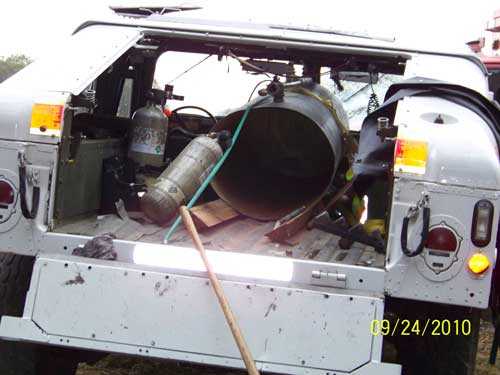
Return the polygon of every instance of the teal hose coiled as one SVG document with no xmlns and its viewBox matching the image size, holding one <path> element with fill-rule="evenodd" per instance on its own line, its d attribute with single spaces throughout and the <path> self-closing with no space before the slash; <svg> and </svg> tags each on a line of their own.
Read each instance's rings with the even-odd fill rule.
<svg viewBox="0 0 500 375">
<path fill-rule="evenodd" d="M 187 205 L 188 209 L 192 208 L 198 199 L 208 186 L 216 175 L 231 152 L 236 142 L 239 137 L 241 130 L 247 119 L 249 113 L 251 109 L 256 103 L 252 106 L 248 106 L 239 122 L 233 135 L 230 147 L 227 148 L 221 157 L 193 196 Z M 176 230 L 181 222 L 181 217 L 182 216 L 178 215 L 166 234 L 163 243 L 167 244 L 170 238 Z"/>
</svg>

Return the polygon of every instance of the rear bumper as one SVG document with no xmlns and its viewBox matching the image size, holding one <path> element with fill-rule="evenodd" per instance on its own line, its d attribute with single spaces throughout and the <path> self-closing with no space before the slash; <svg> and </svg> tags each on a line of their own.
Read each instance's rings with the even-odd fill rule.
<svg viewBox="0 0 500 375">
<path fill-rule="evenodd" d="M 67 256 L 44 256 L 37 258 L 23 316 L 19 318 L 3 316 L 0 326 L 0 336 L 5 339 L 177 360 L 238 368 L 245 368 L 213 292 L 205 277 L 172 274 L 133 265 Z M 400 365 L 381 363 L 382 337 L 370 335 L 371 320 L 383 318 L 384 302 L 382 298 L 367 294 L 349 293 L 339 289 L 313 287 L 306 289 L 280 284 L 261 284 L 222 280 L 222 284 L 259 368 L 264 371 L 288 374 L 324 374 L 330 372 L 360 374 L 400 374 Z"/>
</svg>

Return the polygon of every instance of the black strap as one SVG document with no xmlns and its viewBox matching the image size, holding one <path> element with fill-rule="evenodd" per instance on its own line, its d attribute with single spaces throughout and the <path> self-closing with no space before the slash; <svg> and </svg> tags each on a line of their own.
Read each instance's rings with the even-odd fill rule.
<svg viewBox="0 0 500 375">
<path fill-rule="evenodd" d="M 23 216 L 28 219 L 35 219 L 37 215 L 39 205 L 40 193 L 40 189 L 37 185 L 33 187 L 32 198 L 31 210 L 29 210 L 27 205 L 26 198 L 26 166 L 22 164 L 19 168 L 19 179 L 20 199 L 20 203 Z"/>
<path fill-rule="evenodd" d="M 401 247 L 404 254 L 409 257 L 414 257 L 422 253 L 426 243 L 429 231 L 430 219 L 430 208 L 423 206 L 423 226 L 421 234 L 421 240 L 418 246 L 415 250 L 408 249 L 408 227 L 411 216 L 407 215 L 403 220 L 402 228 L 401 233 Z"/>
</svg>

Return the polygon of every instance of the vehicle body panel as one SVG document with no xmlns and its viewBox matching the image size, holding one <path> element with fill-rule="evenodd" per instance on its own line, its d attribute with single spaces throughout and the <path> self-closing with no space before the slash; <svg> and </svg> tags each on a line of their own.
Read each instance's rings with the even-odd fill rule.
<svg viewBox="0 0 500 375">
<path fill-rule="evenodd" d="M 474 276 L 467 268 L 467 261 L 474 252 L 481 251 L 494 263 L 496 259 L 495 241 L 499 215 L 500 164 L 498 157 L 498 146 L 492 132 L 475 112 L 442 98 L 414 96 L 405 98 L 399 102 L 395 122 L 398 126 L 398 139 L 423 142 L 427 145 L 427 158 L 423 173 L 410 173 L 395 168 L 395 175 L 387 252 L 387 281 L 386 286 L 388 294 L 394 296 L 484 308 L 488 306 L 492 267 L 482 276 Z M 457 251 L 446 256 L 426 248 L 421 255 L 409 259 L 401 253 L 401 223 L 411 207 L 426 195 L 430 198 L 431 226 L 445 225 L 456 233 L 459 244 Z M 470 239 L 472 230 L 474 206 L 480 199 L 487 199 L 494 205 L 493 234 L 489 244 L 481 249 L 473 245 Z M 421 214 L 410 230 L 409 237 L 410 248 L 415 249 L 419 242 L 422 229 L 422 220 Z M 444 125 L 433 122 L 438 115 L 445 119 Z"/>
<path fill-rule="evenodd" d="M 85 347 L 91 349 L 245 368 L 206 277 L 182 276 L 117 262 L 111 262 L 64 256 L 37 257 L 23 318 L 3 317 L 0 330 L 3 338 L 67 346 Z M 372 320 L 383 318 L 383 299 L 365 294 L 348 293 L 318 288 L 305 289 L 268 283 L 248 283 L 223 281 L 222 284 L 260 370 L 288 374 L 323 374 L 327 372 L 363 374 L 400 374 L 400 365 L 380 364 L 382 335 L 371 335 L 370 326 Z"/>
<path fill-rule="evenodd" d="M 46 91 L 67 92 L 77 95 L 81 92 L 99 75 L 138 41 L 142 34 L 140 29 L 125 27 L 109 27 L 96 25 L 82 30 L 68 38 L 58 46 L 51 46 L 44 58 L 39 59 L 5 81 L 0 86 L 0 90 L 21 90 L 25 92 L 38 91 Z"/>
</svg>

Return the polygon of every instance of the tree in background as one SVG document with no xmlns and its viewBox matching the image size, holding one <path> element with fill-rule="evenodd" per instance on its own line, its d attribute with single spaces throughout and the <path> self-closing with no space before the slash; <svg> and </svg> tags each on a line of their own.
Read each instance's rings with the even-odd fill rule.
<svg viewBox="0 0 500 375">
<path fill-rule="evenodd" d="M 32 62 L 30 58 L 22 54 L 12 55 L 5 58 L 0 57 L 0 83 L 6 79 Z"/>
</svg>

